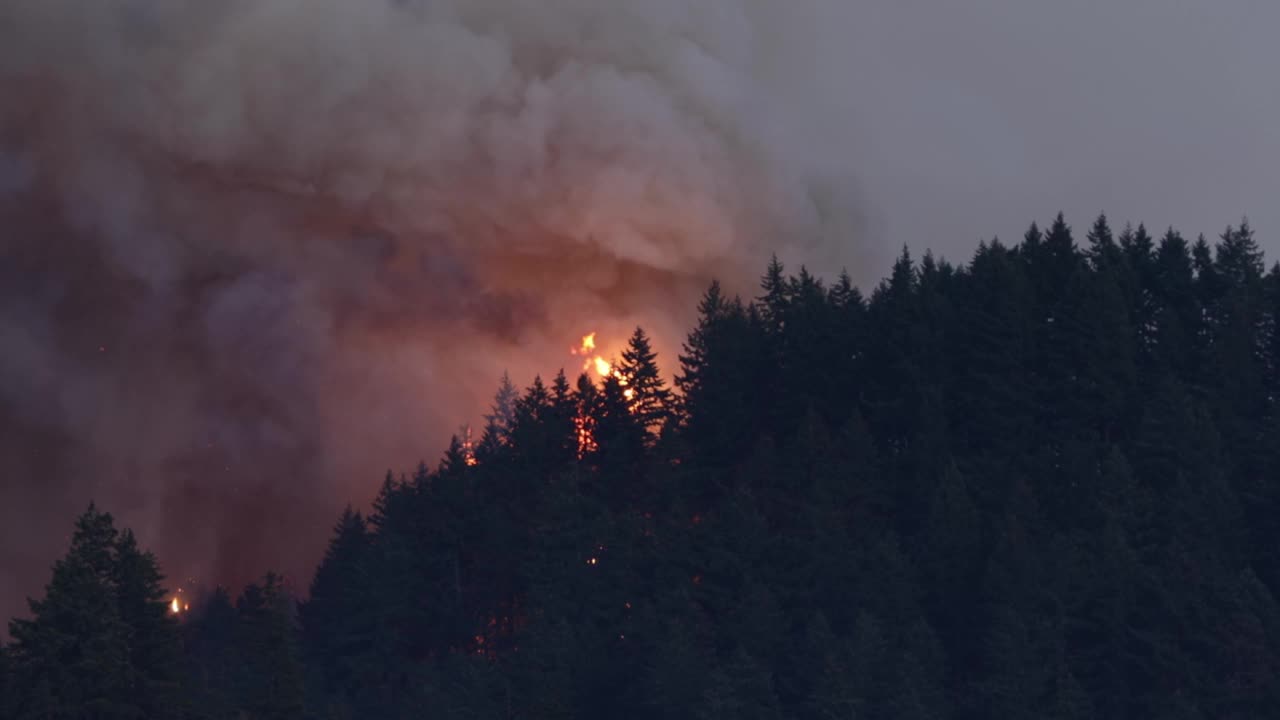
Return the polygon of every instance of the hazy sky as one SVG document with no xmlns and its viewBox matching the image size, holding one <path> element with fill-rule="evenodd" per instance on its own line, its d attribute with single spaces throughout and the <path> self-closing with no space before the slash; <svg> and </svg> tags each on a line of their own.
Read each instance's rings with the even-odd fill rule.
<svg viewBox="0 0 1280 720">
<path fill-rule="evenodd" d="M 1155 230 L 1173 224 L 1188 235 L 1217 233 L 1247 212 L 1271 261 L 1280 257 L 1280 49 L 1274 35 L 1280 24 L 1280 3 L 1264 1 L 1120 0 L 973 0 L 961 3 L 873 0 L 859 2 L 858 20 L 843 29 L 858 59 L 840 80 L 839 92 L 858 122 L 861 187 L 883 237 L 918 247 L 931 246 L 961 260 L 981 237 L 1016 240 L 1031 219 L 1046 220 L 1060 208 L 1080 230 L 1101 210 L 1115 223 L 1144 221 Z"/>
</svg>

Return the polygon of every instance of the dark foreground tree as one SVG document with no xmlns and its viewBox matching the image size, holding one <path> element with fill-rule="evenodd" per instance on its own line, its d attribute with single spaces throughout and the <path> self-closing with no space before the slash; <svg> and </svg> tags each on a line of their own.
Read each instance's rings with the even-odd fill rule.
<svg viewBox="0 0 1280 720">
<path fill-rule="evenodd" d="M 281 577 L 269 572 L 261 583 L 248 586 L 237 601 L 237 643 L 242 664 L 239 685 L 242 709 L 252 718 L 264 720 L 296 720 L 303 717 L 303 678 L 296 647 L 294 602 L 284 591 Z"/>
<path fill-rule="evenodd" d="M 14 718 L 167 718 L 180 716 L 177 628 L 167 615 L 160 575 L 154 556 L 139 549 L 131 531 L 118 532 L 110 515 L 91 507 L 77 519 L 69 553 L 56 563 L 44 599 L 30 601 L 32 618 L 15 620 L 9 625 L 13 643 L 6 653 L 11 665 L 6 701 Z"/>
</svg>

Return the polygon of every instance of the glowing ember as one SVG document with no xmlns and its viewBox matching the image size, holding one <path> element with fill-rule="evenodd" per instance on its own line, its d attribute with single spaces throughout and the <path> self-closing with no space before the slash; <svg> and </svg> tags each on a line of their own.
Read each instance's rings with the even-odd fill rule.
<svg viewBox="0 0 1280 720">
<path fill-rule="evenodd" d="M 171 614 L 177 614 L 181 612 L 182 608 L 179 601 L 177 597 L 174 597 L 171 601 L 169 607 Z"/>
<path fill-rule="evenodd" d="M 462 450 L 465 464 L 470 467 L 474 467 L 479 463 L 475 455 L 475 445 L 472 439 L 471 427 L 468 424 L 464 429 L 464 440 L 462 444 Z"/>
<path fill-rule="evenodd" d="M 574 419 L 575 429 L 578 441 L 578 453 L 580 458 L 585 456 L 595 451 L 598 447 L 594 440 L 589 419 L 580 415 Z"/>
</svg>

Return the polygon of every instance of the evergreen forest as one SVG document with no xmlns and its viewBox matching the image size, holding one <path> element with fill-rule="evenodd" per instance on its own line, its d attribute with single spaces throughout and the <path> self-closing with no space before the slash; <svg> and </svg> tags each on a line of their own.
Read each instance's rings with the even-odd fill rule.
<svg viewBox="0 0 1280 720">
<path fill-rule="evenodd" d="M 532 378 L 523 390 L 504 378 L 476 441 L 454 438 L 439 461 L 386 477 L 368 512 L 343 512 L 309 586 L 294 592 L 272 572 L 243 590 L 218 589 L 181 614 L 172 614 L 157 559 L 93 505 L 76 521 L 69 550 L 0 653 L 0 717 L 21 720 L 74 718 L 600 720 L 1251 719 L 1280 715 L 1280 264 L 1268 269 L 1247 220 L 1209 241 L 1096 221 L 1081 235 L 1060 216 L 1013 244 L 986 241 L 963 266 L 904 250 L 885 279 L 869 291 L 770 262 L 753 297 L 733 297 L 712 283 L 678 357 L 658 358 L 640 328 L 608 376 Z"/>
</svg>

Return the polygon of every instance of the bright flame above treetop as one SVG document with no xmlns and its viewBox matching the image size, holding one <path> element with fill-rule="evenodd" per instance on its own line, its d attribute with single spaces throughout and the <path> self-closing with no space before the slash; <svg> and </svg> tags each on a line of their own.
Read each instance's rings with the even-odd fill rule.
<svg viewBox="0 0 1280 720">
<path fill-rule="evenodd" d="M 612 376 L 618 378 L 624 386 L 627 384 L 626 379 L 621 373 L 614 368 L 612 364 L 601 355 L 595 354 L 596 348 L 596 332 L 592 332 L 582 337 L 580 347 L 571 351 L 572 354 L 586 357 L 583 366 L 584 371 L 594 370 L 597 375 L 602 378 Z"/>
</svg>

